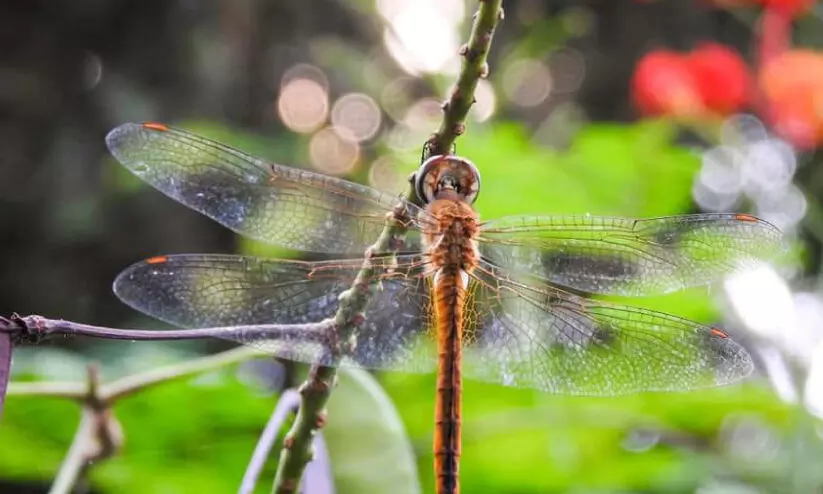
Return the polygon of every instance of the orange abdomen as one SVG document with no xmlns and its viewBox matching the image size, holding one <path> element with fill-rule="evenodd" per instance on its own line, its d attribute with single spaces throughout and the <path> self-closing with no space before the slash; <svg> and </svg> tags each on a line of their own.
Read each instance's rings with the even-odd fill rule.
<svg viewBox="0 0 823 494">
<path fill-rule="evenodd" d="M 461 375 L 463 306 L 466 290 L 462 287 L 460 270 L 445 268 L 435 277 L 434 294 L 437 331 L 438 361 L 437 388 L 435 407 L 434 461 L 436 480 L 436 493 L 441 494 L 459 494 L 459 459 L 461 452 L 462 377 Z"/>
</svg>

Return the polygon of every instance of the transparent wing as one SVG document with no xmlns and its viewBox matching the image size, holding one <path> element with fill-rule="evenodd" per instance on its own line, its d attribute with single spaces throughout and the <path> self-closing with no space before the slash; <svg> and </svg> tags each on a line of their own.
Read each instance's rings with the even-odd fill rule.
<svg viewBox="0 0 823 494">
<path fill-rule="evenodd" d="M 275 331 L 238 330 L 225 332 L 221 337 L 259 348 L 278 357 L 311 363 L 331 363 L 327 358 L 329 346 L 337 343 L 332 335 L 317 335 L 317 329 L 309 325 L 334 316 L 339 306 L 338 296 L 350 287 L 363 263 L 362 259 L 311 262 L 265 259 L 247 256 L 203 254 L 183 254 L 156 257 L 133 265 L 122 272 L 114 283 L 114 291 L 121 300 L 137 310 L 177 326 L 188 327 L 216 327 L 272 324 L 307 325 L 305 329 L 296 327 Z M 426 279 L 415 274 L 426 268 L 418 256 L 398 256 L 396 267 L 376 269 L 373 281 L 379 282 L 364 310 L 365 320 L 355 332 L 353 347 L 344 362 L 370 368 L 400 370 L 410 372 L 432 372 L 435 367 L 435 356 L 426 333 L 432 323 Z"/>
<path fill-rule="evenodd" d="M 672 292 L 688 287 L 714 282 L 731 273 L 754 266 L 777 255 L 784 247 L 780 231 L 771 224 L 749 215 L 735 214 L 700 214 L 643 219 L 585 216 L 520 216 L 493 220 L 483 224 L 480 237 L 480 252 L 492 263 L 515 272 L 537 274 L 553 283 L 587 292 L 633 296 Z"/>
<path fill-rule="evenodd" d="M 718 329 L 652 311 L 586 299 L 544 285 L 539 279 L 533 284 L 508 278 L 495 267 L 481 262 L 469 289 L 465 322 L 464 374 L 469 378 L 558 393 L 608 395 L 647 390 L 682 390 L 724 384 L 743 378 L 750 373 L 753 365 L 747 353 Z M 279 357 L 305 362 L 330 364 L 329 349 L 339 343 L 332 332 L 318 332 L 316 325 L 309 324 L 334 316 L 338 308 L 338 294 L 349 288 L 363 260 L 319 262 L 284 261 L 235 256 L 188 254 L 153 258 L 128 268 L 115 280 L 115 293 L 126 303 L 145 313 L 179 326 L 243 326 L 253 324 L 286 324 L 269 332 L 246 328 L 225 332 L 222 337 L 261 349 Z M 396 268 L 377 269 L 371 281 L 379 282 L 364 310 L 365 320 L 356 330 L 353 345 L 347 348 L 342 364 L 412 372 L 430 372 L 435 369 L 436 353 L 430 333 L 433 317 L 425 262 L 418 256 L 400 256 Z"/>
<path fill-rule="evenodd" d="M 662 313 L 584 298 L 545 285 L 536 279 L 533 283 L 508 279 L 496 268 L 485 262 L 474 272 L 475 282 L 471 284 L 474 320 L 467 321 L 466 331 L 472 341 L 464 356 L 464 373 L 467 377 L 512 386 L 538 389 L 553 393 L 595 395 L 611 395 L 653 390 L 658 391 L 686 390 L 731 383 L 749 375 L 753 368 L 752 360 L 746 351 L 721 330 Z"/>
<path fill-rule="evenodd" d="M 238 233 L 263 241 L 289 248 L 319 252 L 348 253 L 359 255 L 377 239 L 385 224 L 386 214 L 401 202 L 400 198 L 361 185 L 311 172 L 268 163 L 235 149 L 181 130 L 151 123 L 143 124 L 127 123 L 112 130 L 105 140 L 114 157 L 140 178 L 170 197 L 207 216 Z M 417 221 L 427 221 L 428 214 L 406 201 L 405 206 L 413 229 Z M 412 232 L 407 239 L 405 250 L 419 251 L 417 236 Z"/>
</svg>

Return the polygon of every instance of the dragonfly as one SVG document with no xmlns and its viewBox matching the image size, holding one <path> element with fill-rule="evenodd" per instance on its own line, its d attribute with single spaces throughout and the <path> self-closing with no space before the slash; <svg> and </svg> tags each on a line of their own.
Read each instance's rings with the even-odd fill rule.
<svg viewBox="0 0 823 494">
<path fill-rule="evenodd" d="M 158 255 L 126 268 L 113 283 L 116 296 L 135 309 L 176 326 L 195 327 L 282 324 L 292 329 L 277 336 L 250 337 L 247 332 L 228 332 L 226 338 L 259 348 L 277 357 L 315 364 L 410 372 L 436 372 L 434 459 L 437 493 L 459 493 L 463 378 L 554 393 L 605 396 L 645 391 L 682 391 L 729 384 L 745 378 L 754 370 L 750 355 L 723 330 L 663 313 L 604 300 L 600 295 L 641 296 L 708 284 L 771 259 L 783 249 L 782 234 L 774 225 L 747 214 L 715 213 L 636 219 L 582 215 L 515 216 L 482 221 L 472 206 L 480 191 L 480 174 L 471 161 L 453 154 L 429 157 L 412 178 L 417 201 L 337 178 L 272 163 L 209 139 L 159 123 L 126 123 L 112 130 L 105 140 L 114 157 L 140 178 L 168 196 L 244 236 L 290 249 L 328 254 L 328 259 L 312 261 L 215 254 Z M 343 302 L 340 295 L 364 280 L 371 289 L 345 345 L 341 345 L 334 325 L 320 336 L 305 324 L 334 319 Z M 376 255 L 369 248 L 385 230 L 388 218 L 402 218 L 405 235 L 393 237 L 391 256 Z"/>
</svg>

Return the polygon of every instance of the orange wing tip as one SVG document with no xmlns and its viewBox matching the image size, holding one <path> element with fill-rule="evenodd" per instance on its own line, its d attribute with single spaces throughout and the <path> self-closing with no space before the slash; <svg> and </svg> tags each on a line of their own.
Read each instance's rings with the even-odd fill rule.
<svg viewBox="0 0 823 494">
<path fill-rule="evenodd" d="M 152 122 L 146 122 L 142 124 L 143 128 L 164 132 L 168 131 L 169 127 L 164 124 L 160 123 Z"/>
<path fill-rule="evenodd" d="M 724 331 L 717 328 L 710 328 L 710 333 L 712 336 L 725 339 L 729 337 L 728 333 Z"/>
<path fill-rule="evenodd" d="M 162 255 L 161 256 L 157 256 L 149 258 L 145 260 L 146 263 L 151 265 L 156 264 L 163 264 L 167 262 L 168 260 L 168 256 Z"/>
<path fill-rule="evenodd" d="M 755 223 L 760 221 L 757 217 L 747 214 L 737 214 L 733 217 L 739 221 L 750 222 Z"/>
</svg>

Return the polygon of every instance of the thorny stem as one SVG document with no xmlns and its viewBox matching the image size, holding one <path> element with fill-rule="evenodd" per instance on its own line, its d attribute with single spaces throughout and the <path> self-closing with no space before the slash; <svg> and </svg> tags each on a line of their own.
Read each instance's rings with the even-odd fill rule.
<svg viewBox="0 0 823 494">
<path fill-rule="evenodd" d="M 443 117 L 439 128 L 426 143 L 424 156 L 451 153 L 457 138 L 465 132 L 466 126 L 465 121 L 469 110 L 475 101 L 474 95 L 479 79 L 487 76 L 489 71 L 487 57 L 496 26 L 503 17 L 502 0 L 479 0 L 478 10 L 475 15 L 469 41 L 460 48 L 462 63 L 457 82 L 448 100 L 443 103 Z"/>
<path fill-rule="evenodd" d="M 300 402 L 300 395 L 293 389 L 286 389 L 280 396 L 276 407 L 259 439 L 242 480 L 239 494 L 249 494 L 253 492 L 267 459 L 283 425 L 294 410 L 298 409 Z"/>
<path fill-rule="evenodd" d="M 367 250 L 363 265 L 349 290 L 342 293 L 339 298 L 339 308 L 332 322 L 337 332 L 337 345 L 330 347 L 330 366 L 317 365 L 313 366 L 306 381 L 300 387 L 300 406 L 292 427 L 285 438 L 272 491 L 278 494 L 284 494 L 296 492 L 305 467 L 313 458 L 312 445 L 314 437 L 319 429 L 325 424 L 326 416 L 325 407 L 337 378 L 336 365 L 343 354 L 350 350 L 354 331 L 363 318 L 363 311 L 375 288 L 370 281 L 376 273 L 376 264 L 388 260 L 381 255 L 389 254 L 393 256 L 405 232 L 409 219 L 404 204 L 412 199 L 414 192 L 410 190 L 407 197 L 388 217 L 386 226 L 377 241 Z"/>
<path fill-rule="evenodd" d="M 502 0 L 480 0 L 469 41 L 460 51 L 463 61 L 457 84 L 448 101 L 443 104 L 444 115 L 439 129 L 426 143 L 423 157 L 450 152 L 457 137 L 465 132 L 465 118 L 474 101 L 474 94 L 479 78 L 488 75 L 487 56 L 495 27 L 503 17 Z M 337 377 L 335 366 L 314 366 L 300 389 L 301 401 L 293 426 L 286 435 L 273 487 L 273 494 L 289 494 L 297 491 L 304 469 L 313 456 L 311 449 L 313 438 L 326 421 L 325 407 Z M 347 345 L 360 319 L 373 289 L 369 282 L 374 272 L 373 260 L 376 255 L 395 254 L 396 239 L 405 235 L 406 213 L 401 203 L 394 215 L 388 218 L 386 227 L 374 245 L 369 248 L 362 268 L 354 282 L 351 289 L 341 294 L 339 309 L 333 320 L 342 345 Z M 334 350 L 331 361 L 336 363 L 345 348 L 339 347 Z M 409 201 L 416 201 L 414 191 L 410 190 L 407 197 Z"/>
</svg>

